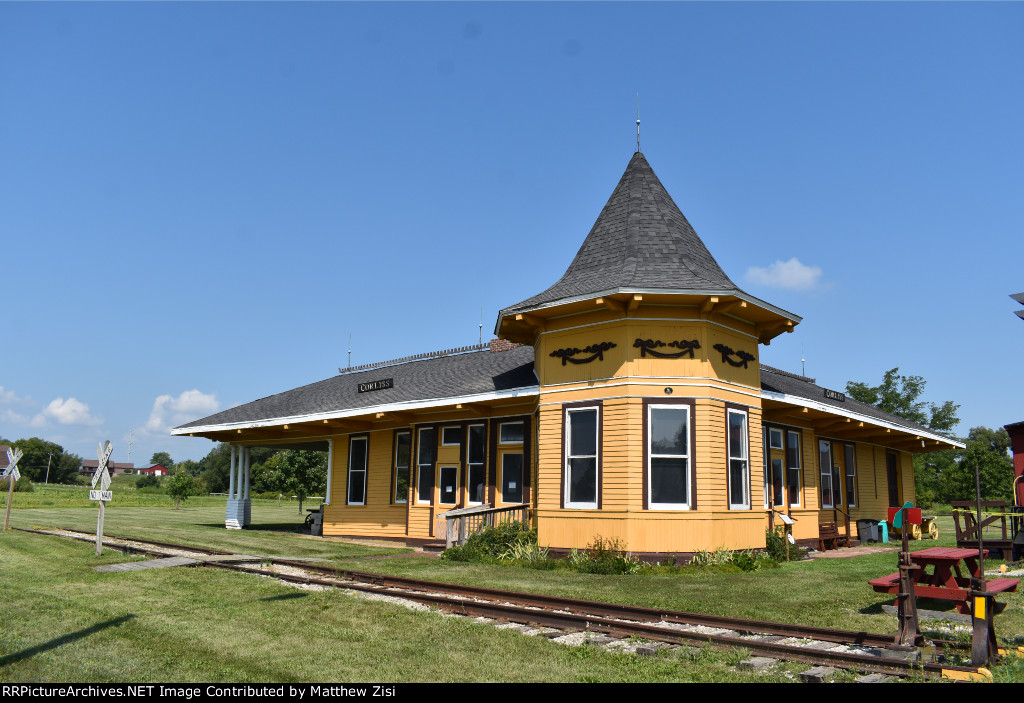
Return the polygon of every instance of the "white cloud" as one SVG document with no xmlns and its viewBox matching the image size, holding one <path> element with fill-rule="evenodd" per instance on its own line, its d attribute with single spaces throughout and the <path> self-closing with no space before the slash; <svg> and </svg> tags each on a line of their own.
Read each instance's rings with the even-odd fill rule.
<svg viewBox="0 0 1024 703">
<path fill-rule="evenodd" d="M 30 420 L 27 416 L 24 416 L 10 410 L 4 410 L 0 415 L 0 420 L 13 424 L 20 425 L 25 425 L 29 424 Z"/>
<path fill-rule="evenodd" d="M 794 257 L 787 261 L 776 261 L 766 268 L 751 267 L 747 270 L 746 277 L 749 282 L 773 287 L 804 290 L 817 286 L 823 270 L 817 266 L 807 266 Z"/>
<path fill-rule="evenodd" d="M 196 389 L 183 392 L 178 396 L 162 395 L 156 398 L 149 418 L 145 426 L 145 431 L 156 434 L 167 434 L 172 427 L 186 423 L 203 416 L 216 412 L 220 406 L 214 394 L 205 394 Z"/>
<path fill-rule="evenodd" d="M 8 390 L 4 387 L 0 385 L 0 404 L 15 405 L 15 404 L 22 405 L 30 403 L 30 399 L 17 396 L 14 391 Z"/>
<path fill-rule="evenodd" d="M 79 425 L 94 426 L 102 424 L 102 419 L 91 416 L 87 405 L 72 397 L 66 400 L 59 398 L 55 399 L 39 414 L 32 421 L 33 426 L 39 426 L 44 423 L 46 418 L 52 419 L 63 425 Z"/>
</svg>

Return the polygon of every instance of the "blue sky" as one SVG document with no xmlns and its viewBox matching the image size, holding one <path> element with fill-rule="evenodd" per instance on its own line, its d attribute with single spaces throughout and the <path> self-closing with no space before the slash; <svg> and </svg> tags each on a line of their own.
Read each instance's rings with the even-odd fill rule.
<svg viewBox="0 0 1024 703">
<path fill-rule="evenodd" d="M 131 460 L 140 465 L 161 449 L 177 460 L 205 456 L 211 442 L 168 437 L 167 427 L 332 375 L 345 362 L 351 333 L 354 365 L 476 342 L 482 309 L 485 341 L 500 309 L 545 289 L 563 274 L 635 149 L 636 93 L 640 96 L 642 151 L 723 268 L 747 292 L 804 317 L 796 331 L 762 348 L 762 362 L 809 375 L 840 391 L 849 379 L 877 383 L 892 366 L 927 379 L 926 400 L 960 402 L 960 431 L 1021 421 L 1023 325 L 1009 295 L 1023 291 L 1024 153 L 1024 3 L 892 3 L 463 3 L 207 3 L 0 4 L 0 240 L 3 248 L 2 307 L 7 335 L 0 352 L 0 437 L 44 436 L 90 459 L 98 439 L 112 439 L 115 461 L 127 461 L 129 429 L 135 429 Z"/>
</svg>

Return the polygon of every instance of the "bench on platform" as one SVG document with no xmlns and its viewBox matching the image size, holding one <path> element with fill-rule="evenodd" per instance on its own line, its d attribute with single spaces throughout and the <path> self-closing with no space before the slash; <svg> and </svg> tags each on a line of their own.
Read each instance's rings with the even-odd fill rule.
<svg viewBox="0 0 1024 703">
<path fill-rule="evenodd" d="M 819 532 L 818 543 L 820 551 L 825 551 L 829 549 L 837 549 L 841 546 L 849 546 L 849 538 L 839 532 L 836 522 L 830 522 L 828 523 L 819 523 Z"/>
</svg>

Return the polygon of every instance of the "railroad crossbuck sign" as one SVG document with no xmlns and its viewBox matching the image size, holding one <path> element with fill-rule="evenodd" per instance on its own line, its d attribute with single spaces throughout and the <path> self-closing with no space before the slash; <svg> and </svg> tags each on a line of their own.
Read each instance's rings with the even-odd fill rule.
<svg viewBox="0 0 1024 703">
<path fill-rule="evenodd" d="M 12 449 L 8 447 L 7 452 L 8 465 L 4 470 L 2 476 L 4 478 L 12 477 L 15 482 L 19 480 L 21 476 L 18 470 L 17 465 L 23 455 L 20 449 L 16 448 Z"/>
<path fill-rule="evenodd" d="M 8 479 L 8 491 L 7 504 L 3 528 L 5 532 L 8 527 L 14 487 L 15 483 L 20 479 L 20 473 L 17 468 L 17 464 L 24 454 L 17 448 L 12 449 L 8 447 L 7 452 L 8 464 L 2 473 L 2 477 Z"/>
<path fill-rule="evenodd" d="M 99 444 L 97 453 L 98 459 L 98 466 L 92 480 L 92 487 L 95 489 L 99 482 L 99 490 L 95 490 L 91 490 L 89 496 L 90 500 L 108 501 L 112 500 L 112 491 L 108 490 L 110 485 L 111 480 L 107 467 L 107 463 L 112 452 L 112 443 L 108 440 L 104 443 Z"/>
</svg>

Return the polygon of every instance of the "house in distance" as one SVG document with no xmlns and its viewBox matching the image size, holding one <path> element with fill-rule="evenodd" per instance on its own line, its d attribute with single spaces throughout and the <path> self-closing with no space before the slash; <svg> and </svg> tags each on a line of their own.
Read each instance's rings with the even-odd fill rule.
<svg viewBox="0 0 1024 703">
<path fill-rule="evenodd" d="M 323 534 L 386 537 L 417 543 L 444 538 L 442 514 L 456 508 L 525 506 L 542 544 L 556 549 L 583 548 L 597 536 L 617 540 L 631 552 L 645 554 L 688 553 L 699 549 L 764 547 L 766 528 L 785 512 L 798 540 L 817 541 L 820 523 L 886 517 L 886 508 L 914 499 L 913 454 L 962 445 L 918 425 L 814 384 L 814 379 L 759 365 L 759 346 L 793 330 L 802 318 L 745 293 L 726 275 L 658 179 L 642 152 L 636 152 L 565 274 L 547 290 L 499 311 L 492 343 L 346 370 L 332 378 L 242 405 L 174 429 L 171 433 L 228 442 L 235 449 L 226 524 L 238 528 L 248 523 L 248 446 L 265 445 L 318 448 L 329 451 L 328 493 L 323 514 Z"/>
</svg>

